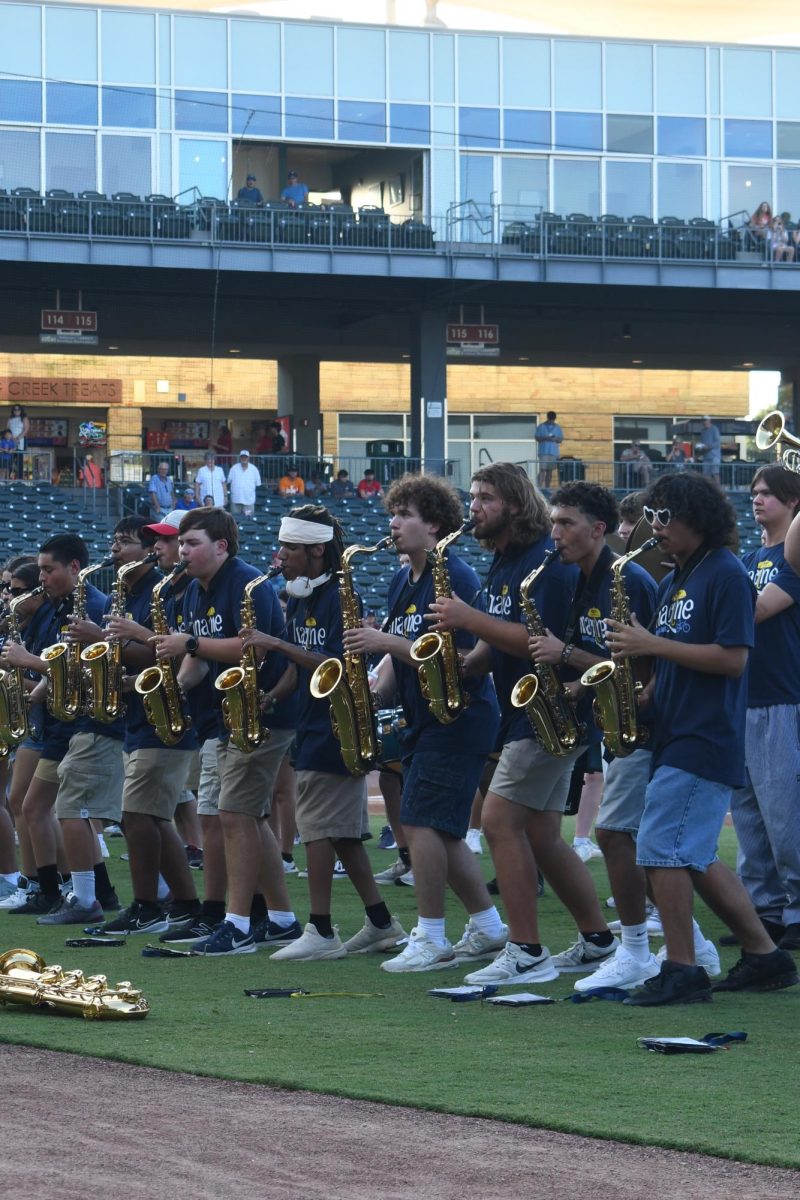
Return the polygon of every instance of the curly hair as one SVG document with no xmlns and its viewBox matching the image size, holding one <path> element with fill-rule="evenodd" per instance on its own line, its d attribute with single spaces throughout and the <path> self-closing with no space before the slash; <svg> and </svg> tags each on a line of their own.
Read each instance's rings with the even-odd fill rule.
<svg viewBox="0 0 800 1200">
<path fill-rule="evenodd" d="M 750 489 L 751 495 L 757 482 L 761 481 L 766 485 L 771 493 L 782 503 L 788 505 L 794 504 L 795 512 L 800 511 L 800 475 L 783 467 L 779 462 L 760 466 L 751 481 Z"/>
<path fill-rule="evenodd" d="M 658 478 L 647 491 L 643 502 L 652 509 L 667 508 L 674 519 L 678 519 L 702 537 L 704 543 L 711 548 L 731 547 L 737 545 L 736 520 L 735 511 L 724 493 L 712 480 L 696 472 L 668 473 Z"/>
<path fill-rule="evenodd" d="M 472 476 L 472 482 L 486 483 L 495 488 L 504 503 L 518 510 L 511 516 L 509 544 L 522 546 L 531 545 L 550 533 L 551 527 L 548 505 L 543 495 L 534 485 L 527 473 L 522 467 L 512 463 L 498 462 L 480 468 Z"/>
<path fill-rule="evenodd" d="M 642 508 L 645 491 L 638 490 L 629 493 L 620 500 L 618 505 L 620 520 L 634 525 L 642 518 Z"/>
<path fill-rule="evenodd" d="M 460 528 L 465 519 L 464 505 L 454 488 L 441 477 L 433 475 L 418 475 L 409 473 L 392 483 L 384 499 L 384 505 L 389 512 L 411 504 L 416 508 L 424 522 L 438 526 L 438 537 L 444 537 Z"/>
<path fill-rule="evenodd" d="M 551 508 L 562 506 L 576 508 L 589 518 L 605 523 L 606 533 L 614 533 L 619 523 L 619 508 L 615 497 L 612 492 L 598 484 L 581 481 L 559 487 L 550 497 Z"/>
<path fill-rule="evenodd" d="M 238 527 L 233 517 L 225 510 L 218 507 L 212 508 L 203 508 L 187 511 L 181 520 L 179 534 L 183 535 L 191 529 L 196 529 L 206 532 L 211 542 L 226 541 L 228 554 L 232 557 L 237 555 L 239 546 L 238 539 Z"/>
<path fill-rule="evenodd" d="M 334 534 L 332 541 L 324 543 L 323 567 L 325 571 L 334 572 L 340 570 L 344 545 L 344 531 L 340 523 L 324 505 L 305 504 L 291 509 L 288 515 L 296 519 L 317 523 L 333 528 Z"/>
</svg>

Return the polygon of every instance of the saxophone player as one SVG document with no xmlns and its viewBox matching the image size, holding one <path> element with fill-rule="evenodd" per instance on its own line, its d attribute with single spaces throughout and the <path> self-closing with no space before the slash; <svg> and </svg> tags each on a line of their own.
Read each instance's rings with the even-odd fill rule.
<svg viewBox="0 0 800 1200">
<path fill-rule="evenodd" d="M 472 478 L 470 511 L 476 522 L 473 535 L 496 552 L 485 583 L 486 611 L 480 611 L 457 599 L 437 599 L 431 607 L 435 628 L 465 628 L 480 640 L 467 657 L 464 669 L 492 670 L 501 710 L 501 756 L 483 807 L 483 827 L 493 858 L 499 889 L 508 915 L 509 937 L 498 957 L 487 966 L 466 976 L 467 983 L 507 986 L 555 979 L 559 972 L 548 949 L 541 945 L 537 914 L 537 863 L 575 920 L 589 955 L 599 964 L 613 953 L 617 944 L 605 922 L 592 879 L 584 864 L 561 837 L 561 817 L 567 797 L 573 764 L 581 752 L 580 744 L 557 756 L 536 740 L 527 713 L 511 704 L 513 686 L 530 671 L 528 637 L 520 601 L 520 586 L 553 548 L 547 504 L 521 467 L 507 463 L 494 463 L 477 471 Z M 545 627 L 563 637 L 577 570 L 554 561 L 544 569 L 532 587 L 532 597 Z"/>
</svg>

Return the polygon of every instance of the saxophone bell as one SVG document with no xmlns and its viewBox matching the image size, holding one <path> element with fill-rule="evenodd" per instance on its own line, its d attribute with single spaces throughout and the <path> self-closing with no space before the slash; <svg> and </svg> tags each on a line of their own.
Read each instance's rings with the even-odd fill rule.
<svg viewBox="0 0 800 1200">
<path fill-rule="evenodd" d="M 216 690 L 222 694 L 222 710 L 223 720 L 230 737 L 230 742 L 243 753 L 251 753 L 270 737 L 270 732 L 262 722 L 261 717 L 262 694 L 258 687 L 258 665 L 254 648 L 249 646 L 243 649 L 239 665 L 227 668 L 218 675 L 214 684 Z M 245 586 L 241 603 L 239 629 L 256 628 L 256 614 L 252 594 L 257 587 L 281 572 L 282 567 L 275 567 L 249 581 Z"/>
</svg>

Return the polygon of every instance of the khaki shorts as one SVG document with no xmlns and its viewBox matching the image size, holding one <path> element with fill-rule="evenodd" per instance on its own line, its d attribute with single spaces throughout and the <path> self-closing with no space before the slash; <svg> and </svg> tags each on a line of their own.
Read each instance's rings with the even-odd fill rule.
<svg viewBox="0 0 800 1200">
<path fill-rule="evenodd" d="M 297 791 L 296 820 L 298 832 L 303 843 L 327 839 L 361 839 L 369 830 L 367 799 L 367 781 L 365 777 L 344 776 L 299 769 L 297 773 Z"/>
<path fill-rule="evenodd" d="M 584 748 L 579 747 L 562 757 L 549 754 L 535 738 L 527 738 L 508 743 L 504 746 L 490 786 L 490 791 L 508 801 L 536 811 L 564 811 L 568 795 L 573 764 Z"/>
<path fill-rule="evenodd" d="M 237 812 L 259 818 L 270 816 L 273 787 L 283 758 L 294 738 L 294 730 L 272 730 L 271 736 L 253 752 L 247 755 L 228 743 L 219 742 L 217 751 L 220 777 L 219 811 Z"/>
<path fill-rule="evenodd" d="M 219 740 L 215 737 L 206 740 L 203 744 L 200 753 L 200 773 L 197 791 L 197 814 L 204 816 L 217 816 L 220 791 L 220 767 L 218 755 Z"/>
<path fill-rule="evenodd" d="M 198 749 L 189 752 L 192 756 L 186 782 L 184 786 L 191 791 L 197 793 L 199 786 L 201 767 L 201 751 Z"/>
<path fill-rule="evenodd" d="M 48 783 L 59 783 L 58 769 L 60 764 L 57 760 L 47 759 L 40 758 L 34 771 L 34 777 Z"/>
<path fill-rule="evenodd" d="M 54 813 L 59 819 L 90 818 L 103 819 L 116 823 L 120 822 L 123 781 L 122 741 L 92 732 L 80 732 L 72 735 L 67 753 L 57 766 L 59 786 Z"/>
<path fill-rule="evenodd" d="M 122 812 L 143 814 L 166 821 L 172 821 L 191 763 L 192 751 L 185 751 L 151 747 L 138 749 L 123 754 L 124 780 L 122 799 Z"/>
</svg>

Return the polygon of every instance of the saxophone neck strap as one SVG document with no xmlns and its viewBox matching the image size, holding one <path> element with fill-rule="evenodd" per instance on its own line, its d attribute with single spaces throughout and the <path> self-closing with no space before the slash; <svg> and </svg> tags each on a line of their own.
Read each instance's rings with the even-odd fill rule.
<svg viewBox="0 0 800 1200">
<path fill-rule="evenodd" d="M 601 582 L 615 557 L 610 547 L 604 545 L 589 575 L 581 574 L 571 606 L 567 627 L 564 638 L 565 645 L 575 644 L 579 625 L 580 617 L 598 596 Z"/>
</svg>

